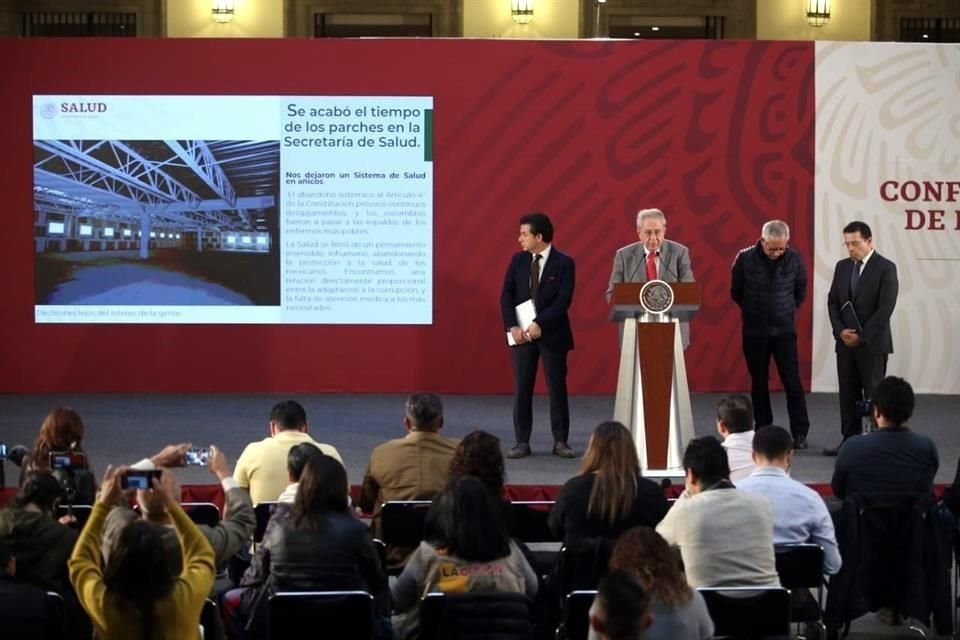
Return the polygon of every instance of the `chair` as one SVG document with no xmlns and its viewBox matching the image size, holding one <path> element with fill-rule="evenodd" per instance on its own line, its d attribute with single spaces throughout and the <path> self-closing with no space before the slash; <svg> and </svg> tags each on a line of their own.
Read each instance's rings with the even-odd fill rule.
<svg viewBox="0 0 960 640">
<path fill-rule="evenodd" d="M 380 514 L 381 529 L 383 542 L 389 546 L 408 548 L 413 548 L 418 546 L 424 537 L 427 512 L 432 502 L 427 500 L 418 500 L 414 501 L 389 501 L 382 504 Z"/>
<path fill-rule="evenodd" d="M 512 593 L 483 592 L 456 594 L 430 593 L 422 599 L 420 611 L 420 640 L 483 640 L 492 636 L 502 639 L 519 640 L 533 640 L 534 628 L 531 615 L 531 600 L 522 594 Z"/>
<path fill-rule="evenodd" d="M 57 518 L 70 514 L 76 518 L 76 523 L 72 523 L 68 526 L 82 530 L 90 516 L 93 507 L 89 505 L 72 505 L 68 507 L 67 505 L 58 505 L 56 514 Z"/>
<path fill-rule="evenodd" d="M 257 504 L 254 509 L 256 520 L 256 524 L 253 536 L 253 540 L 255 544 L 261 544 L 269 521 L 278 502 L 276 501 L 265 501 Z"/>
<path fill-rule="evenodd" d="M 200 625 L 203 631 L 203 640 L 218 640 L 225 637 L 222 620 L 220 616 L 216 602 L 212 598 L 207 598 L 202 609 L 200 619 Z"/>
<path fill-rule="evenodd" d="M 726 637 L 738 640 L 758 640 L 762 638 L 788 638 L 790 634 L 790 591 L 781 587 L 722 587 L 696 589 L 703 597 L 715 626 L 715 637 Z"/>
<path fill-rule="evenodd" d="M 371 640 L 374 636 L 374 597 L 365 591 L 331 591 L 327 592 L 278 592 L 269 599 L 269 637 L 273 640 L 288 640 L 294 638 L 301 640 L 335 638 L 339 640 Z"/>
<path fill-rule="evenodd" d="M 186 502 L 181 504 L 182 508 L 195 524 L 215 527 L 219 524 L 221 517 L 221 513 L 219 508 L 216 504 L 207 502 Z"/>
<path fill-rule="evenodd" d="M 45 621 L 46 633 L 45 637 L 51 640 L 58 640 L 64 636 L 66 620 L 66 616 L 65 603 L 63 598 L 58 592 L 48 591 L 45 596 L 45 607 L 46 617 Z"/>
<path fill-rule="evenodd" d="M 548 525 L 548 517 L 551 509 L 555 503 L 551 501 L 512 501 L 511 506 L 513 516 L 511 534 L 515 538 L 526 543 L 547 542 L 558 542 L 559 538 L 553 535 Z"/>
<path fill-rule="evenodd" d="M 385 543 L 381 540 L 377 538 L 372 538 L 373 542 L 376 549 L 379 560 L 380 560 L 381 566 L 385 573 L 387 572 L 387 548 Z"/>
<path fill-rule="evenodd" d="M 824 551 L 819 545 L 807 543 L 777 545 L 775 549 L 776 569 L 782 586 L 792 591 L 791 620 L 796 623 L 814 623 L 821 629 L 822 633 L 826 633 L 826 628 L 822 621 L 824 577 L 823 568 Z M 805 615 L 812 607 L 797 606 L 803 602 L 797 594 L 807 594 L 811 588 L 817 590 L 817 617 Z"/>
<path fill-rule="evenodd" d="M 556 631 L 556 640 L 587 640 L 589 633 L 589 611 L 597 594 L 597 590 L 578 590 L 567 594 L 564 600 L 562 620 Z"/>
<path fill-rule="evenodd" d="M 559 597 L 564 598 L 569 593 L 579 590 L 593 590 L 597 589 L 600 579 L 607 574 L 609 560 L 615 541 L 605 538 L 583 539 L 572 545 L 565 545 L 561 548 L 559 556 Z"/>
</svg>

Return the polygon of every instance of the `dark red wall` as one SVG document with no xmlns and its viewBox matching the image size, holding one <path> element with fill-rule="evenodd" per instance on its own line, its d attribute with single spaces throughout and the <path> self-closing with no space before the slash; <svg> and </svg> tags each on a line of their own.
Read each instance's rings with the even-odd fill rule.
<svg viewBox="0 0 960 640">
<path fill-rule="evenodd" d="M 636 239 L 633 226 L 637 209 L 654 206 L 666 211 L 669 237 L 689 246 L 704 300 L 686 359 L 692 388 L 699 391 L 748 389 L 740 348 L 738 310 L 729 300 L 729 267 L 738 249 L 754 242 L 765 219 L 785 218 L 793 228 L 792 244 L 811 266 L 813 221 L 814 49 L 812 43 L 728 42 L 552 42 L 449 40 L 78 40 L 0 40 L 4 155 L 0 180 L 4 224 L 0 308 L 0 391 L 401 392 L 417 389 L 467 393 L 509 393 L 512 379 L 498 308 L 499 289 L 509 256 L 517 249 L 518 216 L 533 209 L 550 213 L 557 229 L 555 244 L 577 260 L 578 280 L 571 314 L 578 348 L 571 354 L 569 383 L 572 393 L 613 393 L 618 360 L 616 327 L 608 322 L 604 293 L 615 249 Z M 306 326 L 34 325 L 31 94 L 432 95 L 435 99 L 435 305 L 433 326 Z M 799 319 L 802 378 L 810 380 L 811 308 L 807 304 Z"/>
</svg>

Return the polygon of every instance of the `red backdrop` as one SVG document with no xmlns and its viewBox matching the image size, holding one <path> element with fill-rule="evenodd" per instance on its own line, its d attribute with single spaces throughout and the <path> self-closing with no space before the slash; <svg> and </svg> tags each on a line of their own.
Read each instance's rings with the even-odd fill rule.
<svg viewBox="0 0 960 640">
<path fill-rule="evenodd" d="M 572 393 L 612 393 L 617 369 L 617 328 L 608 322 L 604 293 L 615 249 L 636 239 L 633 219 L 638 208 L 663 208 L 668 218 L 668 237 L 689 245 L 703 298 L 687 359 L 691 387 L 700 391 L 747 389 L 747 377 L 740 353 L 739 312 L 729 300 L 729 267 L 737 251 L 757 239 L 762 222 L 777 216 L 793 226 L 792 243 L 812 265 L 814 94 L 813 43 L 729 42 L 561 42 L 446 40 L 0 40 L 3 69 L 0 115 L 6 134 L 0 189 L 4 202 L 3 293 L 0 297 L 0 390 L 14 392 L 68 391 L 299 392 L 403 392 L 418 389 L 466 393 L 510 392 L 511 374 L 498 308 L 499 289 L 509 256 L 517 249 L 518 216 L 533 209 L 550 213 L 557 230 L 554 244 L 577 260 L 578 279 L 571 316 L 578 348 L 571 354 L 569 382 Z M 435 98 L 435 220 L 434 321 L 432 326 L 34 325 L 31 96 L 35 94 L 431 95 Z M 799 323 L 802 377 L 809 382 L 812 311 L 805 305 Z"/>
</svg>

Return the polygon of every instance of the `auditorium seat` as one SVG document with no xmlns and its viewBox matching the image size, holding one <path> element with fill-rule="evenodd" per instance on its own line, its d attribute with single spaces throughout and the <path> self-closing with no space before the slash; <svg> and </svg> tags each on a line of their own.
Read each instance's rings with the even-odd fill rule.
<svg viewBox="0 0 960 640">
<path fill-rule="evenodd" d="M 412 548 L 417 547 L 424 537 L 426 516 L 432 501 L 418 501 L 389 501 L 382 504 L 380 515 L 381 521 L 382 541 L 389 546 Z"/>
<path fill-rule="evenodd" d="M 340 640 L 372 640 L 374 633 L 374 600 L 372 595 L 363 591 L 331 591 L 327 592 L 278 592 L 269 599 L 269 637 L 273 640 L 303 640 L 336 638 Z"/>
<path fill-rule="evenodd" d="M 549 512 L 556 502 L 550 501 L 512 501 L 511 505 L 512 511 L 512 520 L 511 535 L 515 538 L 526 543 L 559 542 L 559 538 L 552 533 L 548 525 Z"/>
<path fill-rule="evenodd" d="M 754 640 L 780 638 L 787 639 L 790 635 L 790 591 L 781 587 L 725 587 L 721 588 L 698 588 L 697 590 L 703 597 L 715 626 L 714 638 L 732 638 L 738 640 Z"/>
<path fill-rule="evenodd" d="M 531 615 L 532 602 L 524 594 L 483 592 L 456 594 L 430 593 L 422 600 L 420 612 L 420 640 L 482 640 L 493 637 L 503 640 L 532 640 L 534 636 L 534 627 Z"/>
<path fill-rule="evenodd" d="M 264 501 L 257 504 L 254 508 L 256 523 L 253 538 L 254 543 L 258 544 L 262 542 L 269 520 L 278 502 L 274 501 Z"/>
<path fill-rule="evenodd" d="M 812 623 L 817 625 L 823 634 L 827 632 L 822 620 L 824 579 L 823 570 L 824 551 L 820 545 L 810 543 L 778 545 L 775 548 L 776 567 L 782 588 L 801 593 L 816 589 L 816 612 L 813 611 L 813 604 L 808 597 L 805 606 L 796 594 L 792 592 L 791 605 L 791 620 L 796 623 Z"/>
<path fill-rule="evenodd" d="M 185 502 L 180 505 L 193 522 L 211 527 L 215 527 L 219 524 L 221 517 L 221 513 L 216 504 L 208 502 Z"/>
<path fill-rule="evenodd" d="M 597 590 L 578 590 L 567 594 L 564 599 L 561 625 L 556 630 L 556 640 L 587 640 L 589 632 L 589 611 L 597 594 Z"/>
</svg>

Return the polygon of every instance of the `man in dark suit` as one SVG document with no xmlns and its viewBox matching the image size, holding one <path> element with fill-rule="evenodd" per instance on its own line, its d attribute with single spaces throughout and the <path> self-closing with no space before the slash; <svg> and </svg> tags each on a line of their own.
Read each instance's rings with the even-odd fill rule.
<svg viewBox="0 0 960 640">
<path fill-rule="evenodd" d="M 667 282 L 691 282 L 695 280 L 687 247 L 681 244 L 665 239 L 666 227 L 665 215 L 658 209 L 644 209 L 637 214 L 636 227 L 639 241 L 623 247 L 616 252 L 606 295 L 609 303 L 615 284 L 626 282 L 645 282 L 655 278 Z M 689 342 L 689 324 L 685 322 L 681 324 L 682 343 L 685 349 Z"/>
<path fill-rule="evenodd" d="M 865 222 L 853 221 L 843 229 L 844 243 L 850 257 L 837 263 L 828 296 L 827 305 L 836 346 L 842 437 L 841 445 L 849 438 L 860 433 L 862 412 L 858 408 L 858 403 L 865 399 L 870 399 L 876 386 L 885 376 L 888 357 L 893 351 L 890 321 L 898 295 L 898 279 L 896 265 L 876 252 L 872 245 L 872 231 Z M 822 451 L 824 455 L 837 456 L 840 446 Z"/>
<path fill-rule="evenodd" d="M 575 453 L 567 444 L 569 429 L 569 409 L 566 385 L 567 355 L 574 345 L 568 313 L 575 285 L 575 265 L 573 259 L 552 247 L 553 227 L 549 217 L 542 213 L 532 213 L 521 217 L 519 241 L 522 251 L 514 254 L 506 272 L 500 300 L 502 317 L 508 336 L 516 345 L 511 347 L 514 375 L 514 423 L 516 444 L 506 455 L 510 458 L 522 458 L 531 454 L 529 442 L 532 429 L 532 404 L 538 361 L 542 357 L 550 401 L 550 418 L 554 441 L 553 454 L 565 458 L 575 458 Z M 531 299 L 535 307 L 535 318 L 526 326 L 520 326 L 516 307 Z"/>
</svg>

